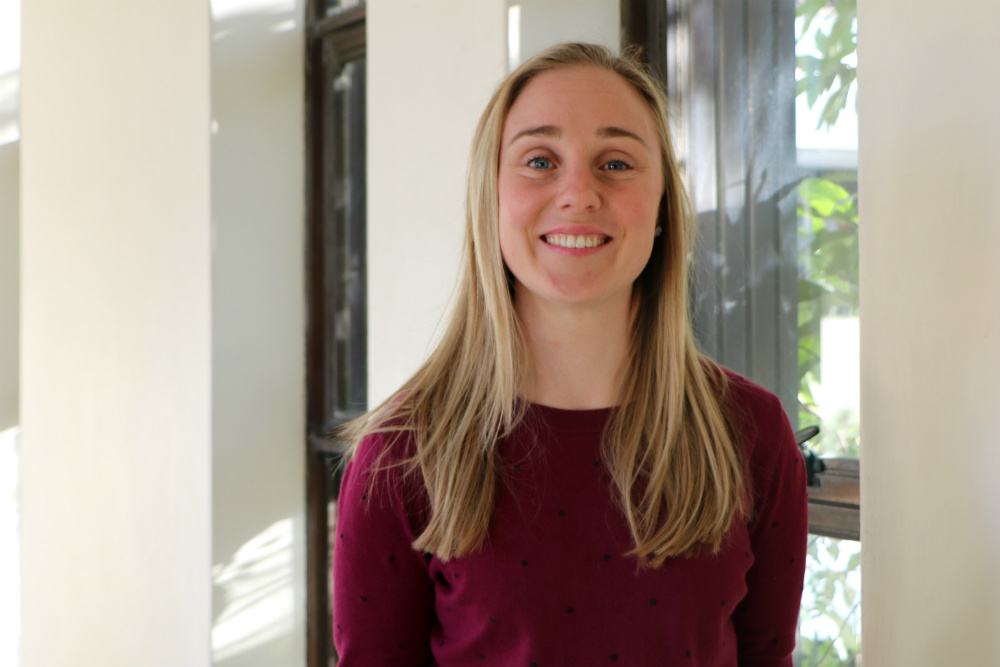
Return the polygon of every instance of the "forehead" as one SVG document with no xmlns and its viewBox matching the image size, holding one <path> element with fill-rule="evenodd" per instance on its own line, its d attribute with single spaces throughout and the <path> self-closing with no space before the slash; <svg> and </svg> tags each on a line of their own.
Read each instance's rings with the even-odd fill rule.
<svg viewBox="0 0 1000 667">
<path fill-rule="evenodd" d="M 564 131 L 589 131 L 604 127 L 620 127 L 639 135 L 652 147 L 659 144 L 653 112 L 637 90 L 618 74 L 608 69 L 589 66 L 569 66 L 543 72 L 529 81 L 515 100 L 504 123 L 503 138 L 504 146 L 518 132 L 531 127 L 552 126 Z"/>
</svg>

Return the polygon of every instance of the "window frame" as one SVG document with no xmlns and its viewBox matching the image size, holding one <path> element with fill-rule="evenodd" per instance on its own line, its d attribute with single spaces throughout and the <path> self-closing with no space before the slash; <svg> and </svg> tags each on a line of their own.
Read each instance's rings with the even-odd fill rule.
<svg viewBox="0 0 1000 667">
<path fill-rule="evenodd" d="M 797 241 L 794 185 L 797 181 L 794 127 L 795 75 L 780 80 L 774 73 L 786 67 L 794 71 L 794 2 L 787 0 L 716 2 L 709 0 L 621 0 L 623 46 L 639 46 L 651 69 L 661 78 L 674 110 L 672 126 L 679 161 L 688 174 L 690 195 L 699 219 L 700 248 L 695 253 L 695 278 L 692 285 L 692 312 L 700 345 L 716 360 L 778 394 L 794 426 L 798 417 Z M 860 464 L 856 458 L 823 458 L 825 470 L 817 473 L 809 490 L 809 533 L 860 542 Z M 749 121 L 745 109 L 755 110 Z"/>
<path fill-rule="evenodd" d="M 340 424 L 365 411 L 366 405 L 350 412 L 338 411 L 338 363 L 332 321 L 339 306 L 336 283 L 343 268 L 336 264 L 341 254 L 334 229 L 334 196 L 346 197 L 361 207 L 360 220 L 348 221 L 361 233 L 362 257 L 364 253 L 365 198 L 362 160 L 360 181 L 351 182 L 351 192 L 336 194 L 326 184 L 342 176 L 337 156 L 340 148 L 330 91 L 331 74 L 343 63 L 366 56 L 366 6 L 364 2 L 336 12 L 328 13 L 326 0 L 306 0 L 306 173 L 307 339 L 306 492 L 307 666 L 328 667 L 336 662 L 332 633 L 330 568 L 332 551 L 330 545 L 332 506 L 339 488 L 338 449 L 330 434 Z M 352 369 L 367 373 L 365 296 L 362 292 L 351 305 L 353 318 L 351 336 L 359 344 L 351 347 Z M 364 117 L 360 128 L 352 128 L 352 134 L 362 140 L 360 151 L 364 153 Z M 360 279 L 363 285 L 365 268 L 361 267 Z"/>
</svg>

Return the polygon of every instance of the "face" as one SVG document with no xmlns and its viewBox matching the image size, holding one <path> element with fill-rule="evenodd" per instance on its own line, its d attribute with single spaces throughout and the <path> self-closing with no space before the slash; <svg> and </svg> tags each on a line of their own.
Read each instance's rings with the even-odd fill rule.
<svg viewBox="0 0 1000 667">
<path fill-rule="evenodd" d="M 584 306 L 631 299 L 632 285 L 651 256 L 659 204 L 664 188 L 659 140 L 652 112 L 634 88 L 615 73 L 598 67 L 563 67 L 532 78 L 515 101 L 504 123 L 499 160 L 499 237 L 503 259 L 515 278 L 515 304 L 524 299 L 538 299 L 540 304 Z"/>
</svg>

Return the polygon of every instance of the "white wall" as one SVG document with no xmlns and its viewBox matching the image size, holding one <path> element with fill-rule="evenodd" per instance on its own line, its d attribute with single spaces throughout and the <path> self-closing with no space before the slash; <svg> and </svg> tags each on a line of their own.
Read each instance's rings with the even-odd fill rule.
<svg viewBox="0 0 1000 667">
<path fill-rule="evenodd" d="M 0 665 L 16 667 L 20 650 L 20 592 L 19 487 L 20 475 L 18 426 L 19 422 L 19 272 L 20 268 L 19 245 L 19 151 L 19 140 L 9 138 L 17 135 L 17 88 L 4 90 L 3 79 L 18 80 L 19 72 L 0 74 L 0 110 L 13 110 L 13 118 L 0 111 L 0 590 L 4 591 L 0 598 Z M 9 132 L 5 138 L 4 128 Z"/>
<path fill-rule="evenodd" d="M 1000 489 L 996 479 L 1000 464 L 1000 242 L 1000 89 L 995 85 L 1000 62 L 994 31 L 1000 23 L 1000 3 L 867 0 L 859 3 L 860 199 L 861 203 L 862 449 L 863 636 L 865 665 L 1000 665 Z"/>
<path fill-rule="evenodd" d="M 19 254 L 20 150 L 19 138 L 20 68 L 20 0 L 0 0 L 0 589 L 3 593 L 0 597 L 0 665 L 15 667 L 20 664 L 20 533 L 19 485 L 20 479 L 19 432 L 19 282 L 20 260 Z"/>
<path fill-rule="evenodd" d="M 305 665 L 305 435 L 304 121 L 304 0 L 214 0 L 212 4 L 211 89 L 212 121 L 211 157 L 212 277 L 212 438 L 213 664 L 228 667 L 264 667 Z"/>
<path fill-rule="evenodd" d="M 23 7 L 22 123 L 21 386 L 23 537 L 23 662 L 27 666 L 207 665 L 211 604 L 209 579 L 211 550 L 210 475 L 211 445 L 208 14 L 202 0 L 151 2 L 30 0 Z"/>
<path fill-rule="evenodd" d="M 18 336 L 19 324 L 19 183 L 19 141 L 0 144 L 0 433 L 19 424 L 18 412 L 19 356 Z"/>
<path fill-rule="evenodd" d="M 510 60 L 512 65 L 519 64 L 538 51 L 562 41 L 585 41 L 599 43 L 616 50 L 620 47 L 621 36 L 620 23 L 620 0 L 508 0 L 510 22 L 508 28 Z"/>
<path fill-rule="evenodd" d="M 303 3 L 288 0 L 176 0 L 171 2 L 27 0 L 24 15 L 22 150 L 21 413 L 23 429 L 24 666 L 305 665 L 304 486 Z"/>
<path fill-rule="evenodd" d="M 491 92 L 506 70 L 506 0 L 369 0 L 367 9 L 368 205 L 368 313 L 369 405 L 375 407 L 415 372 L 439 330 L 456 280 L 464 221 L 463 207 L 467 161 L 474 128 Z"/>
<path fill-rule="evenodd" d="M 0 0 L 0 433 L 18 424 L 18 398 L 19 260 L 19 120 L 20 56 L 20 0 Z"/>
</svg>

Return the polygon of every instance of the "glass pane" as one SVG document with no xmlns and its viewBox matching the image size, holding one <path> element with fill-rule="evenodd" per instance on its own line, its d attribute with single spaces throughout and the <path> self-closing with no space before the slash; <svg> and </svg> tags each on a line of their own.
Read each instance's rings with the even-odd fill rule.
<svg viewBox="0 0 1000 667">
<path fill-rule="evenodd" d="M 859 444 L 858 200 L 857 193 L 856 36 L 856 6 L 853 0 L 829 3 L 812 0 L 798 0 L 796 26 L 797 34 L 796 55 L 798 90 L 796 101 L 796 137 L 799 178 L 798 194 L 799 286 L 799 428 L 819 424 L 822 434 L 809 443 L 818 453 L 835 456 L 857 457 Z"/>
<path fill-rule="evenodd" d="M 326 11 L 326 15 L 329 16 L 354 7 L 359 5 L 364 4 L 365 0 L 325 0 Z"/>
<path fill-rule="evenodd" d="M 861 609 L 860 553 L 861 547 L 859 542 L 811 535 L 809 540 L 807 564 L 794 660 L 796 667 L 855 667 L 861 664 L 860 649 Z"/>
<path fill-rule="evenodd" d="M 799 427 L 819 425 L 822 433 L 808 445 L 823 456 L 857 457 L 859 453 L 859 348 L 856 66 L 856 1 L 796 0 L 796 137 L 798 178 L 799 306 Z M 795 661 L 798 667 L 835 667 L 860 664 L 860 546 L 859 542 L 810 535 Z"/>
<path fill-rule="evenodd" d="M 332 189 L 333 291 L 333 332 L 335 351 L 335 401 L 334 412 L 337 417 L 348 418 L 365 412 L 367 402 L 365 256 L 365 59 L 360 58 L 343 63 L 333 80 L 334 152 L 333 182 L 327 185 Z"/>
</svg>

